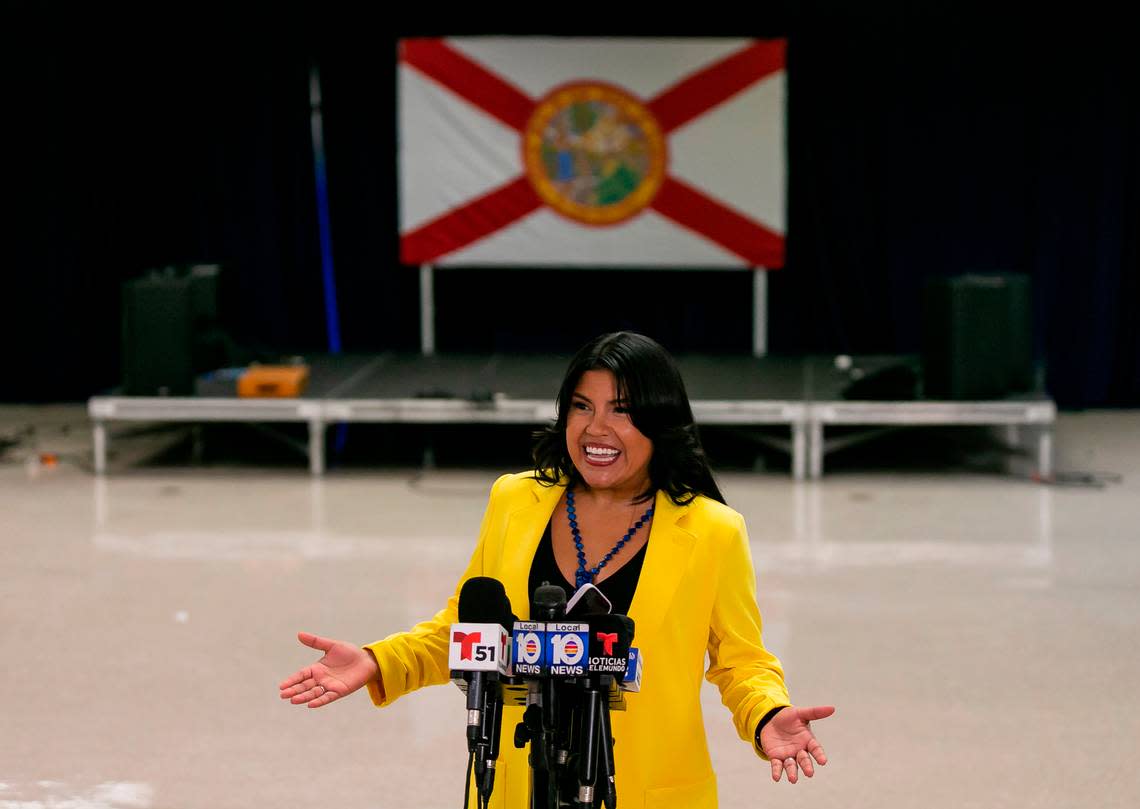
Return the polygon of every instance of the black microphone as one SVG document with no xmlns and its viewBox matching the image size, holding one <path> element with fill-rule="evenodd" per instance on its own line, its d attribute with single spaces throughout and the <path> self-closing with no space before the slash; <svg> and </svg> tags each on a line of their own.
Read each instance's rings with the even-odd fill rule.
<svg viewBox="0 0 1140 809">
<path fill-rule="evenodd" d="M 565 614 L 567 599 L 565 590 L 559 586 L 545 583 L 534 590 L 532 601 L 531 620 L 548 622 L 560 620 Z"/>
<path fill-rule="evenodd" d="M 463 631 L 453 631 L 452 645 L 460 644 L 460 670 L 468 684 L 466 698 L 468 716 L 467 725 L 468 750 L 475 755 L 476 784 L 481 794 L 488 800 L 493 787 L 495 764 L 499 749 L 498 738 L 501 723 L 502 701 L 498 680 L 500 672 L 504 671 L 509 647 L 510 630 L 515 620 L 502 583 L 490 577 L 473 577 L 465 582 L 460 592 L 458 608 L 459 624 L 466 625 Z M 481 665 L 490 666 L 489 670 L 463 670 L 463 665 L 476 669 Z"/>
<path fill-rule="evenodd" d="M 589 674 L 613 674 L 619 683 L 626 670 L 635 627 L 633 620 L 623 615 L 592 615 L 588 618 L 590 630 L 588 669 Z"/>
<path fill-rule="evenodd" d="M 534 772 L 532 786 L 534 794 L 540 797 L 545 793 L 548 806 L 558 806 L 558 773 L 561 765 L 556 736 L 560 726 L 559 719 L 558 680 L 547 675 L 537 683 L 539 716 L 531 723 L 538 726 L 538 733 L 531 736 L 532 752 L 531 758 Z M 533 592 L 531 606 L 531 620 L 538 622 L 556 622 L 565 617 L 567 597 L 562 587 L 545 582 Z"/>
<path fill-rule="evenodd" d="M 458 607 L 459 622 L 465 624 L 490 624 L 508 627 L 513 625 L 509 599 L 501 582 L 490 577 L 472 577 L 463 584 L 460 593 Z M 464 678 L 468 680 L 467 699 L 468 714 L 467 733 L 469 752 L 473 752 L 479 738 L 487 683 L 492 679 L 491 672 L 472 671 Z"/>
<path fill-rule="evenodd" d="M 565 591 L 562 587 L 543 582 L 535 591 L 532 597 L 531 612 L 531 621 L 556 622 L 564 618 L 567 600 Z M 540 687 L 543 731 L 547 742 L 552 741 L 557 722 L 555 690 L 556 682 L 551 676 L 541 680 Z"/>
<path fill-rule="evenodd" d="M 592 615 L 589 620 L 590 636 L 587 680 L 592 681 L 586 687 L 591 709 L 595 714 L 590 728 L 597 736 L 583 735 L 584 746 L 579 772 L 580 786 L 592 787 L 599 779 L 603 804 L 609 809 L 616 809 L 617 801 L 610 706 L 611 699 L 620 698 L 620 686 L 628 664 L 629 651 L 633 641 L 635 624 L 627 615 Z M 600 689 L 610 692 L 605 695 L 595 693 Z M 592 789 L 585 793 L 593 800 Z M 589 766 L 596 756 L 596 767 Z"/>
<path fill-rule="evenodd" d="M 509 627 L 514 621 L 510 603 L 503 585 L 499 580 L 489 577 L 477 576 L 467 580 L 461 588 L 458 605 L 458 617 L 460 622 L 468 623 L 497 623 Z"/>
<path fill-rule="evenodd" d="M 612 610 L 612 605 L 608 598 L 594 584 L 587 582 L 580 587 L 567 602 L 565 613 L 568 618 L 596 615 L 611 614 Z"/>
<path fill-rule="evenodd" d="M 600 795 L 604 804 L 612 809 L 616 806 L 615 772 L 612 749 L 613 743 L 609 715 L 611 699 L 619 694 L 619 686 L 628 664 L 628 657 L 633 635 L 633 623 L 627 616 L 603 614 L 589 616 L 589 633 L 586 675 L 578 680 L 580 693 L 575 724 L 581 730 L 577 735 L 577 777 L 578 789 L 575 806 L 593 808 L 600 781 Z"/>
</svg>

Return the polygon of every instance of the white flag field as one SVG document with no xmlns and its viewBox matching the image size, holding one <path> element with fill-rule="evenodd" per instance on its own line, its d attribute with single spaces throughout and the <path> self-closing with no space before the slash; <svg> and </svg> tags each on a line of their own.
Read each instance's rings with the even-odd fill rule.
<svg viewBox="0 0 1140 809">
<path fill-rule="evenodd" d="M 784 262 L 786 175 L 786 45 L 785 40 L 723 39 L 482 38 L 404 39 L 399 42 L 398 115 L 401 259 L 404 263 L 442 265 L 780 267 Z"/>
</svg>

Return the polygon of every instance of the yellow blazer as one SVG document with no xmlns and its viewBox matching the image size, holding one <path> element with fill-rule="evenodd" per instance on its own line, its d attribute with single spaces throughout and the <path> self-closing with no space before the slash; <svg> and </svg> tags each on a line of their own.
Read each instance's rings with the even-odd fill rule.
<svg viewBox="0 0 1140 809">
<path fill-rule="evenodd" d="M 642 692 L 627 695 L 628 711 L 612 713 L 617 788 L 620 806 L 653 809 L 713 809 L 717 804 L 716 783 L 709 758 L 699 697 L 702 674 L 718 687 L 741 738 L 753 746 L 756 727 L 768 710 L 790 704 L 779 661 L 764 649 L 761 639 L 761 620 L 755 597 L 755 577 L 743 517 L 731 509 L 704 496 L 680 507 L 659 491 L 646 554 L 629 613 L 635 624 L 634 643 L 645 655 Z M 380 664 L 380 680 L 367 688 L 374 703 L 380 707 L 419 687 L 447 682 L 449 625 L 457 620 L 458 588 L 471 576 L 489 576 L 502 581 L 516 616 L 529 618 L 528 578 L 535 551 L 564 487 L 542 486 L 530 472 L 502 476 L 493 486 L 474 553 L 454 595 L 436 616 L 406 631 L 367 646 Z M 502 718 L 503 736 L 491 809 L 527 808 L 529 774 L 525 751 L 513 747 L 514 726 L 521 720 L 522 708 L 505 708 Z M 703 668 L 706 652 L 710 661 L 707 674 Z"/>
</svg>

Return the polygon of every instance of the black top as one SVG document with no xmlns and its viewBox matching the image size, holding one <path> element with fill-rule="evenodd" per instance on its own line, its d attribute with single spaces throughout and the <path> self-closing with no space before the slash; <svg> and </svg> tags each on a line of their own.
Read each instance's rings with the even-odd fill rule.
<svg viewBox="0 0 1140 809">
<path fill-rule="evenodd" d="M 647 542 L 636 554 L 613 573 L 596 585 L 611 603 L 613 614 L 628 615 L 646 554 Z M 562 587 L 566 592 L 568 600 L 577 589 L 572 582 L 566 580 L 555 560 L 553 549 L 551 526 L 549 521 L 535 554 L 529 576 L 528 591 L 533 594 L 536 589 L 545 582 Z"/>
</svg>

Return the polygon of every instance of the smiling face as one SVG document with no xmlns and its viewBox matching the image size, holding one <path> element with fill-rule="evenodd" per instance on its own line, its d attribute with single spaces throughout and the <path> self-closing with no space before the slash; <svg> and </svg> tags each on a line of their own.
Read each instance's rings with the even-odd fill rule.
<svg viewBox="0 0 1140 809">
<path fill-rule="evenodd" d="M 566 442 L 569 456 L 582 479 L 590 489 L 608 491 L 631 500 L 647 490 L 650 482 L 649 467 L 653 452 L 653 442 L 636 428 L 626 408 L 627 403 L 620 399 L 614 374 L 606 370 L 591 370 L 582 374 L 572 396 L 566 423 Z"/>
</svg>

